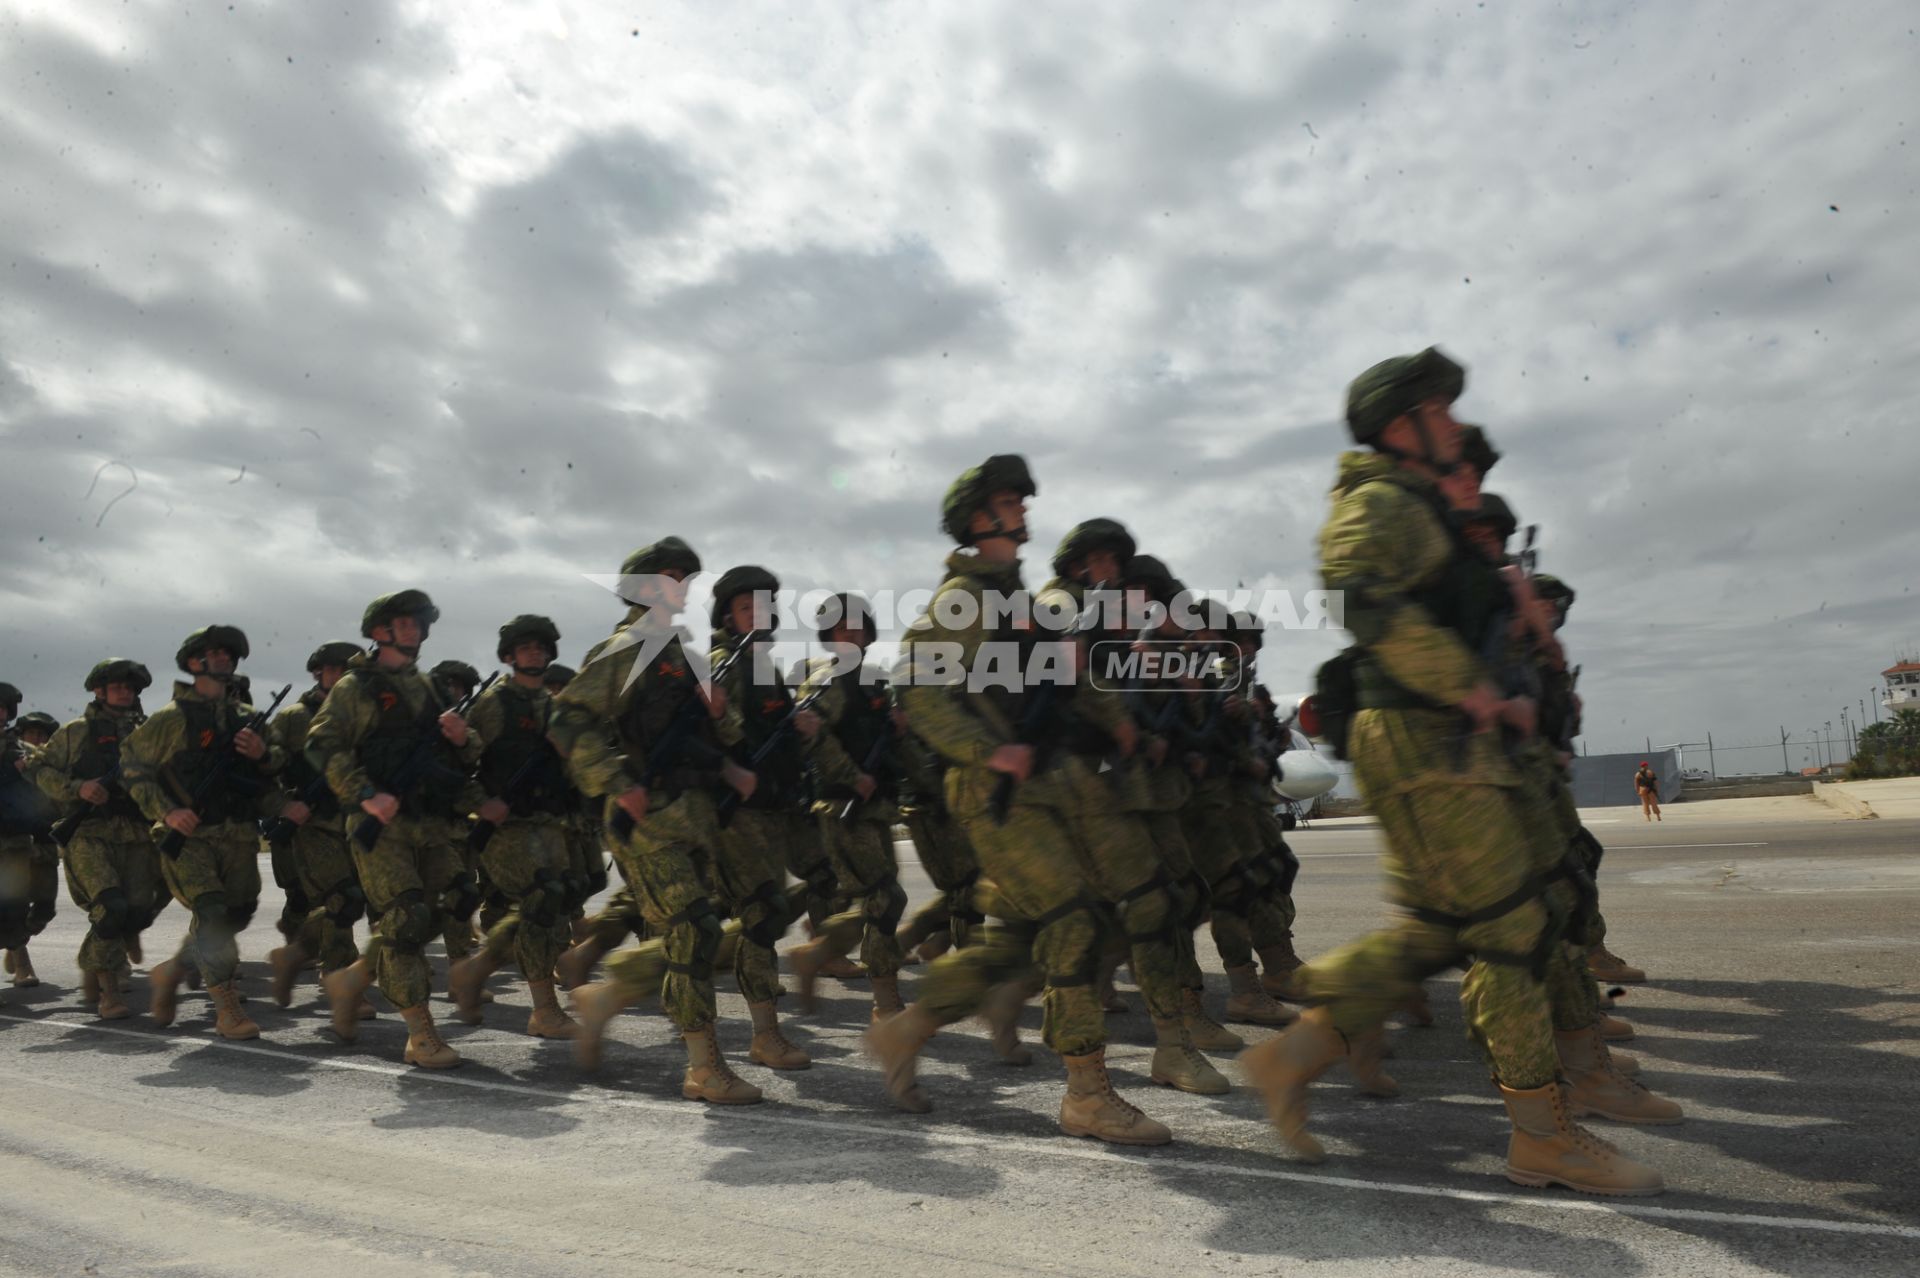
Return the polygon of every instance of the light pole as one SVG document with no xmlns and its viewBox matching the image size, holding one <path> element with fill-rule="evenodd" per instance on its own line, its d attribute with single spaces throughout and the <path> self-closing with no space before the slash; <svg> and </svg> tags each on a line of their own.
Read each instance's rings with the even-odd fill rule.
<svg viewBox="0 0 1920 1278">
<path fill-rule="evenodd" d="M 1832 721 L 1824 721 L 1825 741 L 1827 762 L 1826 767 L 1830 772 L 1834 763 L 1831 735 Z"/>
</svg>

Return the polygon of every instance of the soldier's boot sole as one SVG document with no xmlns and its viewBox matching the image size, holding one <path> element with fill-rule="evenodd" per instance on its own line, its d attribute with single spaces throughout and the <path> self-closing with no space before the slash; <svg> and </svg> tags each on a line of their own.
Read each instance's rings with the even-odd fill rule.
<svg viewBox="0 0 1920 1278">
<path fill-rule="evenodd" d="M 7 970 L 13 974 L 12 984 L 17 988 L 36 988 L 40 983 L 26 948 L 22 946 L 16 950 L 9 951 Z"/>
<path fill-rule="evenodd" d="M 1156 1048 L 1151 1062 L 1149 1077 L 1153 1083 L 1194 1095 L 1221 1095 L 1232 1091 L 1231 1082 L 1196 1050 L 1179 1045 L 1164 1044 Z"/>
<path fill-rule="evenodd" d="M 1560 1084 L 1551 1083 L 1539 1089 L 1521 1090 L 1499 1087 L 1514 1125 L 1504 1173 L 1512 1183 L 1535 1188 L 1557 1185 L 1582 1193 L 1613 1197 L 1644 1197 L 1664 1192 L 1664 1180 L 1657 1171 L 1635 1161 L 1573 1121 Z"/>
<path fill-rule="evenodd" d="M 1608 1042 L 1623 1041 L 1631 1041 L 1635 1036 L 1634 1026 L 1622 1019 L 1610 1016 L 1602 1016 L 1598 1024 L 1601 1037 Z"/>
<path fill-rule="evenodd" d="M 1323 1145 L 1306 1129 L 1309 1113 L 1307 1098 L 1309 1084 L 1348 1053 L 1347 1041 L 1334 1029 L 1324 1009 L 1316 1008 L 1303 1015 L 1298 1022 L 1280 1035 L 1243 1053 L 1238 1059 L 1249 1084 L 1261 1092 L 1269 1119 L 1285 1144 L 1305 1161 L 1320 1163 L 1326 1157 Z"/>
</svg>

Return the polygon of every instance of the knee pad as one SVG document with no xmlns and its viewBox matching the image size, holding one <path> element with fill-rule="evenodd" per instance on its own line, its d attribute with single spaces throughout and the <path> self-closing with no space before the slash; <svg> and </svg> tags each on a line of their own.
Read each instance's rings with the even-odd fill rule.
<svg viewBox="0 0 1920 1278">
<path fill-rule="evenodd" d="M 86 909 L 86 919 L 100 940 L 116 940 L 131 933 L 132 903 L 127 900 L 127 892 L 116 887 L 110 887 L 94 897 L 94 903 Z"/>
<path fill-rule="evenodd" d="M 809 866 L 803 871 L 801 878 L 813 895 L 825 901 L 830 901 L 836 896 L 838 889 L 838 880 L 829 861 L 822 859 Z"/>
<path fill-rule="evenodd" d="M 1300 869 L 1300 861 L 1283 839 L 1273 854 L 1277 859 L 1281 870 L 1278 890 L 1281 895 L 1291 897 Z"/>
<path fill-rule="evenodd" d="M 474 874 L 463 869 L 453 877 L 442 892 L 442 908 L 445 913 L 461 921 L 469 920 L 477 909 L 482 899 L 482 894 Z"/>
<path fill-rule="evenodd" d="M 712 980 L 715 960 L 724 934 L 722 922 L 710 901 L 704 897 L 695 900 L 684 909 L 666 920 L 669 931 L 683 924 L 692 930 L 692 953 L 687 964 L 667 963 L 668 970 L 682 972 L 699 981 Z"/>
<path fill-rule="evenodd" d="M 203 932 L 217 932 L 232 930 L 231 908 L 223 892 L 213 891 L 203 894 L 194 900 L 191 911 L 195 921 Z"/>
<path fill-rule="evenodd" d="M 383 935 L 397 953 L 419 954 L 430 940 L 441 931 L 442 915 L 426 898 L 423 890 L 413 889 L 401 894 L 381 917 Z"/>
<path fill-rule="evenodd" d="M 349 878 L 338 883 L 328 890 L 321 904 L 327 918 L 337 926 L 350 928 L 364 916 L 367 903 L 365 895 L 356 879 Z"/>
<path fill-rule="evenodd" d="M 585 889 L 578 897 L 576 904 L 584 904 L 586 900 L 606 889 L 609 883 L 608 870 L 604 861 L 597 852 L 588 862 L 589 868 L 585 877 Z"/>
<path fill-rule="evenodd" d="M 258 909 L 258 899 L 231 906 L 228 910 L 228 919 L 229 925 L 235 934 L 246 931 Z"/>
<path fill-rule="evenodd" d="M 1209 886 L 1211 908 L 1215 912 L 1244 918 L 1248 913 L 1251 903 L 1250 884 L 1240 868 L 1236 867 Z"/>
<path fill-rule="evenodd" d="M 43 929 L 55 917 L 57 900 L 50 898 L 42 898 L 31 901 L 28 914 L 28 925 L 36 933 Z"/>
<path fill-rule="evenodd" d="M 1177 886 L 1178 894 L 1177 899 L 1182 906 L 1181 924 L 1190 930 L 1199 928 L 1205 921 L 1212 908 L 1212 894 L 1206 879 L 1195 870 L 1183 878 Z"/>
<path fill-rule="evenodd" d="M 747 941 L 764 948 L 772 949 L 797 915 L 795 904 L 787 896 L 779 880 L 767 880 L 742 902 L 741 914 L 743 922 L 753 906 L 760 905 L 764 908 L 759 918 L 750 926 L 743 926 L 742 935 Z"/>
<path fill-rule="evenodd" d="M 984 922 L 985 916 L 978 906 L 974 892 L 974 878 L 970 878 L 965 882 L 950 889 L 946 895 L 950 917 L 970 926 L 978 926 Z"/>
<path fill-rule="evenodd" d="M 532 885 L 519 903 L 522 919 L 538 928 L 551 928 L 569 910 L 569 896 L 562 876 L 548 868 L 535 871 Z"/>
<path fill-rule="evenodd" d="M 559 875 L 566 894 L 565 912 L 569 914 L 575 909 L 583 906 L 594 893 L 589 876 L 582 872 L 570 870 Z"/>
<path fill-rule="evenodd" d="M 864 893 L 864 912 L 882 934 L 890 937 L 894 935 L 909 903 L 908 894 L 895 877 L 889 877 L 869 886 Z"/>
</svg>

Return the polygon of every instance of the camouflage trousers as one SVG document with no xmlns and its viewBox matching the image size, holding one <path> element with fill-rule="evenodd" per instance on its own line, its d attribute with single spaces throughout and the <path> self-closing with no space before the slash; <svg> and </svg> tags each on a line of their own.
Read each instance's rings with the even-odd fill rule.
<svg viewBox="0 0 1920 1278">
<path fill-rule="evenodd" d="M 35 875 L 35 845 L 29 835 L 0 836 L 0 948 L 13 949 L 25 944 L 31 935 L 30 917 Z"/>
<path fill-rule="evenodd" d="M 1573 839 L 1581 828 L 1576 815 L 1569 826 L 1556 810 L 1558 797 L 1572 801 L 1550 757 L 1542 750 L 1522 751 L 1519 761 L 1524 786 L 1518 793 L 1535 873 L 1551 881 L 1547 888 L 1551 911 L 1570 920 L 1564 940 L 1555 946 L 1547 966 L 1544 981 L 1556 1031 L 1584 1030 L 1597 1022 L 1600 1014 L 1597 986 L 1588 967 L 1586 956 L 1594 911 L 1572 882 L 1559 870 L 1570 856 L 1584 873 L 1587 867 Z"/>
<path fill-rule="evenodd" d="M 793 855 L 792 842 L 808 837 L 804 825 L 787 812 L 759 810 L 744 806 L 736 810 L 727 828 L 719 832 L 710 874 L 715 897 L 739 925 L 730 958 L 740 993 L 750 1002 L 772 1002 L 780 992 L 775 945 L 794 918 L 795 908 L 787 894 L 786 869 Z"/>
<path fill-rule="evenodd" d="M 1516 1089 L 1540 1088 L 1554 1079 L 1558 1067 L 1546 988 L 1536 970 L 1543 940 L 1562 925 L 1539 890 L 1520 795 L 1510 787 L 1490 785 L 1432 785 L 1371 793 L 1362 767 L 1362 788 L 1380 821 L 1387 845 L 1385 864 L 1405 913 L 1390 926 L 1313 960 L 1296 978 L 1307 998 L 1328 1008 L 1334 1027 L 1349 1039 L 1375 1029 L 1410 999 L 1424 978 L 1471 959 L 1460 993 L 1470 1035 L 1486 1055 L 1500 1084 Z"/>
<path fill-rule="evenodd" d="M 6 901 L 5 912 L 10 919 L 20 920 L 9 925 L 23 930 L 18 945 L 24 945 L 28 939 L 41 933 L 56 915 L 60 882 L 60 857 L 58 847 L 48 838 L 27 839 L 24 875 L 19 868 L 20 852 L 11 848 L 12 840 L 0 840 L 11 849 L 0 856 L 7 868 L 0 870 L 0 900 Z M 23 878 L 25 886 L 24 895 L 15 895 Z"/>
<path fill-rule="evenodd" d="M 566 885 L 568 858 L 565 827 L 558 818 L 538 817 L 509 820 L 497 827 L 476 859 L 494 895 L 505 901 L 505 907 L 485 932 L 483 948 L 494 960 L 512 958 L 526 981 L 552 981 L 554 964 L 569 942 L 570 899 Z"/>
<path fill-rule="evenodd" d="M 1175 936 L 1176 978 L 1181 989 L 1200 990 L 1204 989 L 1204 977 L 1197 959 L 1195 932 L 1205 917 L 1207 901 L 1206 884 L 1197 877 L 1192 854 L 1179 813 L 1175 811 L 1150 810 L 1137 813 L 1146 826 L 1161 865 L 1170 881 L 1181 888 L 1178 903 L 1184 908 Z"/>
<path fill-rule="evenodd" d="M 136 938 L 151 924 L 165 898 L 156 851 L 147 823 L 132 817 L 95 818 L 80 826 L 65 849 L 66 880 L 71 900 L 88 916 L 90 927 L 79 949 L 78 965 L 83 972 L 115 972 L 127 963 L 127 940 Z"/>
<path fill-rule="evenodd" d="M 657 937 L 611 957 L 606 964 L 608 976 L 631 1002 L 658 994 L 670 1019 L 683 1034 L 711 1025 L 716 1016 L 713 966 L 723 927 L 711 899 L 707 876 L 710 851 L 718 843 L 712 799 L 704 791 L 691 790 L 650 811 L 623 840 L 615 836 L 613 852 L 627 879 L 638 909 Z M 618 809 L 608 800 L 608 816 Z"/>
<path fill-rule="evenodd" d="M 348 848 L 365 895 L 373 934 L 365 954 L 382 995 L 398 1009 L 424 1004 L 431 995 L 431 973 L 424 947 L 443 931 L 443 896 L 454 875 L 452 845 L 455 823 L 449 818 L 407 814 L 403 811 L 393 822 L 384 826 L 370 850 L 349 836 Z M 346 828 L 359 824 L 356 813 Z"/>
<path fill-rule="evenodd" d="M 835 952 L 844 956 L 859 944 L 861 961 L 873 977 L 897 976 L 904 958 L 897 930 L 907 901 L 900 883 L 890 821 L 859 818 L 841 821 L 838 805 L 822 805 L 816 815 L 820 838 L 828 852 L 842 892 L 849 898 L 849 906 L 818 925 L 817 935 Z"/>
<path fill-rule="evenodd" d="M 1178 814 L 1196 871 L 1207 885 L 1210 933 L 1226 968 L 1251 966 L 1255 945 L 1274 944 L 1291 935 L 1281 912 L 1262 894 L 1262 884 L 1248 865 L 1256 836 L 1243 810 L 1230 805 L 1189 803 Z"/>
<path fill-rule="evenodd" d="M 161 873 L 172 897 L 192 914 L 179 951 L 179 959 L 195 963 L 206 986 L 224 984 L 234 979 L 239 961 L 237 939 L 256 911 L 261 890 L 258 831 L 251 821 L 233 821 L 201 826 L 185 840 L 178 857 L 158 856 Z M 154 827 L 156 839 L 165 833 L 165 827 Z"/>
<path fill-rule="evenodd" d="M 904 817 L 920 864 L 940 894 L 914 913 L 898 932 L 902 950 L 911 949 L 938 932 L 947 931 L 955 947 L 967 944 L 970 930 L 984 921 L 974 897 L 974 887 L 980 873 L 977 859 L 961 827 L 944 810 L 922 808 L 906 810 Z"/>
<path fill-rule="evenodd" d="M 804 916 L 817 936 L 829 917 L 847 908 L 848 899 L 841 888 L 820 822 L 811 811 L 796 811 L 784 815 L 790 825 L 786 869 L 792 878 L 800 882 L 790 890 L 796 918 Z"/>
<path fill-rule="evenodd" d="M 480 935 L 474 927 L 474 914 L 478 901 L 484 898 L 485 890 L 483 885 L 475 898 L 476 905 L 462 914 L 452 908 L 454 902 L 449 898 L 442 910 L 442 939 L 449 961 L 470 956 L 480 945 Z M 466 875 L 480 883 L 483 872 L 479 856 L 471 850 L 466 840 L 467 827 L 463 821 L 449 822 L 449 844 L 446 861 L 453 876 Z"/>
<path fill-rule="evenodd" d="M 281 846 L 270 849 L 275 878 L 286 893 L 287 905 L 282 914 L 281 931 L 317 958 L 324 974 L 352 964 L 359 956 L 353 928 L 366 909 L 347 844 L 347 836 L 338 820 L 315 819 L 297 828 Z"/>
<path fill-rule="evenodd" d="M 1074 804 L 1070 816 L 1076 833 L 1075 848 L 1091 890 L 1105 903 L 1110 920 L 1117 924 L 1109 953 L 1125 956 L 1153 1018 L 1173 1021 L 1180 1018 L 1179 937 L 1183 915 L 1183 888 L 1167 870 L 1147 820 L 1115 801 L 1112 786 L 1090 761 L 1075 759 L 1063 768 L 1063 783 Z"/>
<path fill-rule="evenodd" d="M 989 922 L 979 943 L 949 952 L 930 965 L 915 1003 L 941 1025 L 976 1014 L 994 988 L 1009 981 L 1027 981 L 1036 965 L 1045 977 L 1043 1041 L 1062 1055 L 1083 1055 L 1101 1048 L 1106 1040 L 1104 1013 L 1096 992 L 1103 934 L 1102 902 L 1089 883 L 1085 866 L 1090 860 L 1066 811 L 1024 798 L 1034 781 L 1015 791 L 1004 823 L 996 822 L 987 810 L 997 776 L 983 767 L 955 767 L 947 775 L 948 806 L 974 848 L 984 879 L 991 882 Z"/>
</svg>

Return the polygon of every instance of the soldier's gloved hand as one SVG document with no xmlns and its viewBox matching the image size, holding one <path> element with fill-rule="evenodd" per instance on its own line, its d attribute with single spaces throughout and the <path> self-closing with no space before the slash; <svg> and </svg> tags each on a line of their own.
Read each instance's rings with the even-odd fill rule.
<svg viewBox="0 0 1920 1278">
<path fill-rule="evenodd" d="M 794 717 L 794 729 L 806 740 L 814 739 L 823 723 L 817 712 L 810 710 L 797 711 Z"/>
<path fill-rule="evenodd" d="M 636 823 L 644 820 L 648 811 L 648 792 L 643 786 L 634 786 L 616 796 L 615 803 Z"/>
<path fill-rule="evenodd" d="M 163 823 L 170 829 L 190 837 L 197 829 L 200 820 L 192 810 L 185 808 L 176 808 L 168 812 L 163 819 Z"/>
<path fill-rule="evenodd" d="M 311 818 L 311 808 L 306 804 L 298 800 L 291 800 L 280 811 L 279 816 L 297 826 L 304 826 Z"/>
<path fill-rule="evenodd" d="M 85 802 L 95 805 L 103 805 L 108 801 L 109 793 L 106 787 L 98 780 L 91 779 L 81 782 L 78 788 L 79 797 Z"/>
<path fill-rule="evenodd" d="M 464 719 L 450 710 L 439 716 L 439 724 L 442 735 L 451 744 L 457 748 L 465 747 L 469 729 Z"/>
<path fill-rule="evenodd" d="M 383 792 L 377 794 L 361 803 L 362 810 L 373 816 L 384 825 L 390 824 L 396 818 L 400 804 L 397 796 Z"/>
<path fill-rule="evenodd" d="M 1034 751 L 1032 746 L 1020 744 L 1008 744 L 996 748 L 986 761 L 988 769 L 1012 776 L 1016 782 L 1024 782 L 1031 776 L 1034 762 Z"/>
<path fill-rule="evenodd" d="M 256 761 L 264 757 L 267 752 L 266 742 L 250 728 L 241 730 L 234 738 L 234 749 L 247 759 Z"/>
<path fill-rule="evenodd" d="M 1130 718 L 1116 724 L 1111 733 L 1115 741 L 1118 752 L 1123 759 L 1132 757 L 1139 745 L 1139 733 L 1137 727 Z"/>
<path fill-rule="evenodd" d="M 1457 704 L 1457 708 L 1471 720 L 1474 732 L 1487 732 L 1494 724 L 1500 711 L 1500 698 L 1496 689 L 1490 684 L 1483 684 L 1477 686 Z"/>
<path fill-rule="evenodd" d="M 853 788 L 863 801 L 871 799 L 877 787 L 877 781 L 869 774 L 861 773 L 853 784 Z"/>
<path fill-rule="evenodd" d="M 477 807 L 476 814 L 480 820 L 496 827 L 508 819 L 510 812 L 508 804 L 499 798 L 488 798 Z"/>
<path fill-rule="evenodd" d="M 1518 731 L 1524 736 L 1533 736 L 1537 726 L 1537 704 L 1532 698 L 1518 697 L 1501 702 L 1499 715 L 1501 723 Z"/>
<path fill-rule="evenodd" d="M 745 800 L 751 798 L 757 787 L 758 779 L 757 773 L 729 759 L 721 765 L 721 778 Z"/>
</svg>

